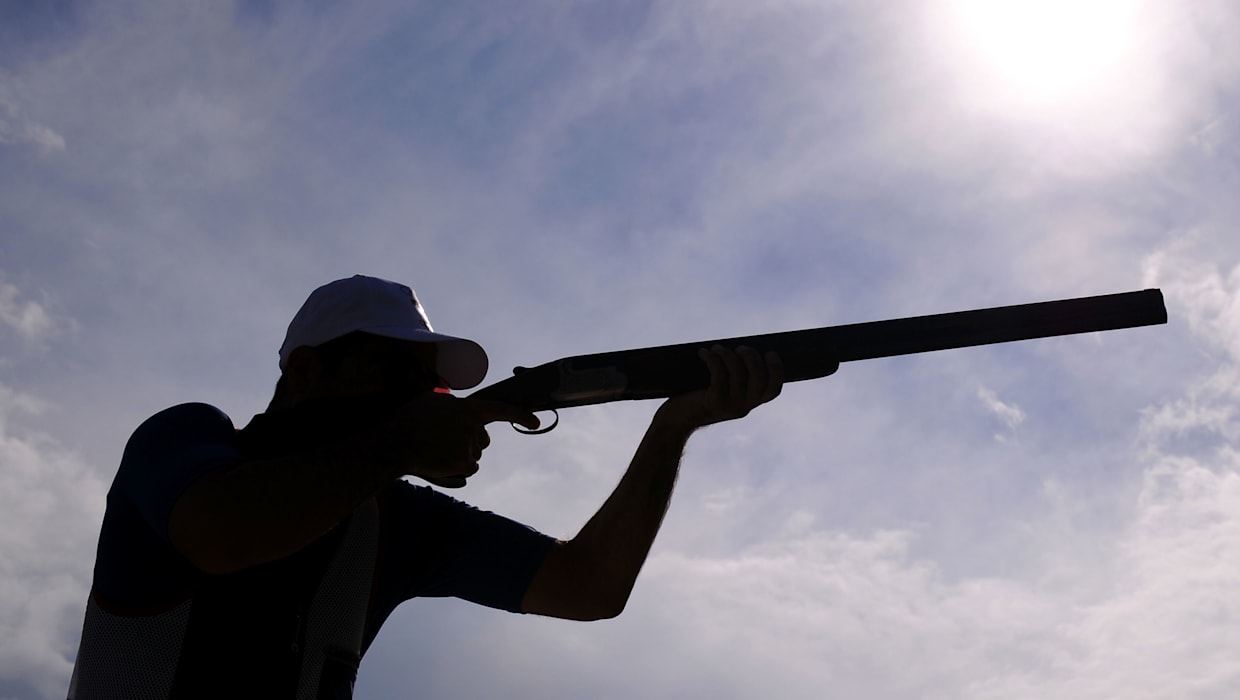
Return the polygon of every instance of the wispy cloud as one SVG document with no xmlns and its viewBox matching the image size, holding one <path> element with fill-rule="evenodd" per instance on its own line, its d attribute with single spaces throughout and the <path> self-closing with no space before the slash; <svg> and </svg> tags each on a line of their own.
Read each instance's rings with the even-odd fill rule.
<svg viewBox="0 0 1240 700">
<path fill-rule="evenodd" d="M 0 147 L 7 145 L 32 144 L 46 151 L 64 151 L 66 146 L 65 139 L 50 127 L 32 120 L 27 114 L 23 101 L 21 85 L 10 75 L 0 68 Z"/>
<path fill-rule="evenodd" d="M 1221 267 L 1219 261 L 1204 257 L 1202 253 L 1210 249 L 1210 242 L 1199 232 L 1182 235 L 1166 246 L 1148 256 L 1144 263 L 1144 280 L 1147 285 L 1164 287 L 1178 309 L 1187 313 L 1187 320 L 1194 332 L 1202 339 L 1228 355 L 1232 361 L 1240 360 L 1240 265 L 1228 269 Z M 1203 245 L 1194 251 L 1197 241 Z"/>
<path fill-rule="evenodd" d="M 40 343 L 50 338 L 58 328 L 56 323 L 44 304 L 26 298 L 22 291 L 12 284 L 5 281 L 3 271 L 0 271 L 0 325 L 6 326 L 23 340 L 30 344 Z"/>
<path fill-rule="evenodd" d="M 1190 235 L 1173 241 L 1164 248 L 1150 255 L 1145 264 L 1145 283 L 1163 287 L 1173 310 L 1179 313 L 1200 342 L 1199 359 L 1210 369 L 1194 380 L 1183 396 L 1165 404 L 1147 409 L 1143 417 L 1144 430 L 1151 439 L 1191 441 L 1201 447 L 1219 448 L 1219 438 L 1233 446 L 1240 437 L 1240 265 L 1227 269 L 1214 260 L 1204 258 L 1201 251 L 1210 249 L 1200 235 Z M 1195 247 L 1199 240 L 1203 248 Z"/>
<path fill-rule="evenodd" d="M 1024 422 L 1027 414 L 1017 405 L 1004 402 L 998 399 L 995 392 L 985 387 L 978 387 L 977 397 L 988 411 L 1004 424 L 1011 431 Z M 997 435 L 997 439 L 1002 439 Z"/>
<path fill-rule="evenodd" d="M 84 609 L 83 592 L 88 590 L 98 525 L 103 512 L 106 485 L 93 470 L 49 435 L 22 427 L 22 416 L 45 406 L 43 401 L 0 384 L 0 501 L 0 680 L 27 684 L 48 699 L 64 693 Z"/>
</svg>

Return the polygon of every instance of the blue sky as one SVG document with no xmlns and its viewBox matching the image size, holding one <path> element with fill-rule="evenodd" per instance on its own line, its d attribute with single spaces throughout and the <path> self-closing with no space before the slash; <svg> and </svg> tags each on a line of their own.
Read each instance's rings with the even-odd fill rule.
<svg viewBox="0 0 1240 700">
<path fill-rule="evenodd" d="M 1226 0 L 716 2 L 197 3 L 192 9 L 159 2 L 0 3 L 0 405 L 0 699 L 63 696 L 76 648 L 104 496 L 128 433 L 149 414 L 181 401 L 210 401 L 242 423 L 267 404 L 285 325 L 314 286 L 360 272 L 415 286 L 438 329 L 475 338 L 491 352 L 491 375 L 571 354 L 1157 287 L 1166 293 L 1171 323 L 1153 328 L 852 364 L 827 381 L 798 384 L 745 421 L 704 431 L 691 443 L 677 497 L 627 612 L 617 620 L 582 625 L 503 614 L 452 601 L 411 601 L 396 613 L 363 663 L 359 697 L 522 697 L 1224 698 L 1240 692 L 1235 625 L 1240 567 L 1240 162 L 1237 158 L 1240 12 Z M 571 410 L 552 435 L 527 439 L 497 428 L 481 474 L 458 495 L 559 536 L 571 536 L 610 491 L 655 406 L 638 403 Z"/>
</svg>

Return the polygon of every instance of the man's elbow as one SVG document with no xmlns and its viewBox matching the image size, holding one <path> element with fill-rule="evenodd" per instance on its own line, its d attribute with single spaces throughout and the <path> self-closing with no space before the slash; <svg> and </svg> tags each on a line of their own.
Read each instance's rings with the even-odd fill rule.
<svg viewBox="0 0 1240 700">
<path fill-rule="evenodd" d="M 615 618 L 625 610 L 632 587 L 617 585 L 597 576 L 576 575 L 560 579 L 553 584 L 545 578 L 527 592 L 521 607 L 524 612 L 573 621 L 597 621 Z"/>
<path fill-rule="evenodd" d="M 625 607 L 625 603 L 599 602 L 588 601 L 577 605 L 561 607 L 557 609 L 540 611 L 536 610 L 526 611 L 572 621 L 587 622 L 603 621 L 617 617 L 622 613 Z"/>
<path fill-rule="evenodd" d="M 635 580 L 622 575 L 597 573 L 589 577 L 590 585 L 583 586 L 580 597 L 576 600 L 580 615 L 576 619 L 587 621 L 596 621 L 616 618 L 624 612 L 634 590 Z"/>
<path fill-rule="evenodd" d="M 577 620 L 589 622 L 613 619 L 619 616 L 624 610 L 629 596 L 625 595 L 621 597 L 611 596 L 604 596 L 596 601 L 592 601 L 581 610 L 578 616 L 573 618 Z"/>
<path fill-rule="evenodd" d="M 526 612 L 575 621 L 597 621 L 615 618 L 625 610 L 636 581 L 636 572 L 624 567 L 619 568 L 609 559 L 592 556 L 591 552 L 578 546 L 572 541 L 558 543 L 548 554 L 527 591 L 521 607 Z"/>
</svg>

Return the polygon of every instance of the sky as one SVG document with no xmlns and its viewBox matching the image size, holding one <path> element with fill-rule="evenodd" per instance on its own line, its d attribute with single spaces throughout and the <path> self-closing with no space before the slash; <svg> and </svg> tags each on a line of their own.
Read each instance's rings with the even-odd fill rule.
<svg viewBox="0 0 1240 700">
<path fill-rule="evenodd" d="M 0 698 L 63 698 L 76 653 L 105 495 L 130 432 L 150 414 L 180 402 L 208 401 L 243 424 L 267 405 L 288 320 L 315 286 L 361 272 L 413 285 L 438 330 L 477 339 L 490 352 L 489 384 L 519 366 L 577 354 L 1160 287 L 1171 317 L 1167 325 L 847 364 L 833 378 L 794 384 L 743 421 L 708 428 L 692 438 L 671 510 L 623 616 L 580 624 L 503 613 L 452 600 L 410 600 L 390 619 L 362 664 L 357 697 L 948 698 L 1231 698 L 1240 695 L 1240 133 L 1240 7 L 1229 0 L 743 0 L 560 2 L 101 2 L 0 0 L 0 680 Z M 635 402 L 566 410 L 554 433 L 528 438 L 497 425 L 480 474 L 454 496 L 568 538 L 611 492 L 657 403 Z"/>
</svg>

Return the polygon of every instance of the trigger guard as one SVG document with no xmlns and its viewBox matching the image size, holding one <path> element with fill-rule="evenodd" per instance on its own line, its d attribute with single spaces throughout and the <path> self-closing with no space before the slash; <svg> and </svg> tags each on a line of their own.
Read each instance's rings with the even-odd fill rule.
<svg viewBox="0 0 1240 700">
<path fill-rule="evenodd" d="M 516 432 L 526 435 L 539 435 L 547 433 L 551 431 L 558 426 L 559 420 L 558 410 L 554 409 L 549 409 L 554 415 L 554 420 L 551 425 L 544 428 L 526 429 L 515 423 L 510 423 Z"/>
</svg>

